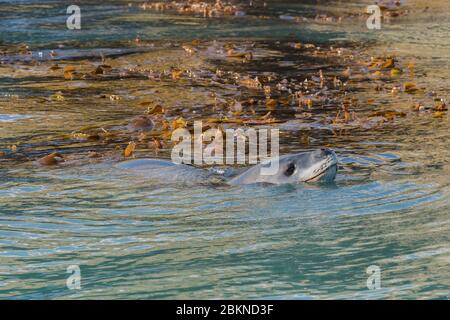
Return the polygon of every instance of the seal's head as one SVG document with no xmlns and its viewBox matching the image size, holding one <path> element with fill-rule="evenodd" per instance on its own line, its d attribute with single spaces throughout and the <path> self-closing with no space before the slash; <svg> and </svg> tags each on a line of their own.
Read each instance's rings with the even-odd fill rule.
<svg viewBox="0 0 450 320">
<path fill-rule="evenodd" d="M 337 172 L 337 159 L 336 155 L 332 150 L 326 149 L 321 149 L 313 151 L 284 156 L 279 158 L 279 169 L 275 178 L 283 182 L 288 181 L 292 183 L 299 182 L 329 182 L 334 180 Z"/>
<path fill-rule="evenodd" d="M 232 184 L 268 183 L 277 184 L 307 182 L 330 182 L 334 180 L 337 172 L 337 159 L 336 155 L 332 150 L 326 149 L 317 150 L 285 155 L 273 160 L 262 163 L 249 169 L 243 173 L 229 181 Z M 272 162 L 278 160 L 278 170 L 269 170 L 274 167 Z"/>
</svg>

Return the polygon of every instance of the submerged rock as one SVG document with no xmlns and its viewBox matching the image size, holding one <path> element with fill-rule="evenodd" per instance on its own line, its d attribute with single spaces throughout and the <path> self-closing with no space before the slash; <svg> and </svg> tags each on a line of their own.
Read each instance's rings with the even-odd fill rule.
<svg viewBox="0 0 450 320">
<path fill-rule="evenodd" d="M 127 127 L 129 131 L 151 131 L 154 127 L 154 123 L 149 117 L 142 115 L 144 116 L 139 116 L 134 118 Z"/>
<path fill-rule="evenodd" d="M 52 153 L 48 155 L 41 158 L 37 160 L 38 164 L 47 166 L 50 165 L 56 165 L 61 162 L 64 162 L 64 159 L 62 155 L 58 153 Z"/>
</svg>

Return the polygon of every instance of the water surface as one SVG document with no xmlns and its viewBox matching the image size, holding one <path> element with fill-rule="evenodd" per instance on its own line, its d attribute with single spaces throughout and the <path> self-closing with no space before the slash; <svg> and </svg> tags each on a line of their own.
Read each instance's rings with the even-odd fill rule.
<svg viewBox="0 0 450 320">
<path fill-rule="evenodd" d="M 409 1 L 410 14 L 382 25 L 382 31 L 367 31 L 364 18 L 344 19 L 342 24 L 296 23 L 280 16 L 314 16 L 321 13 L 337 16 L 364 10 L 365 2 L 323 4 L 268 1 L 267 7 L 247 8 L 248 16 L 213 18 L 144 11 L 126 1 L 111 1 L 101 6 L 89 1 L 79 2 L 84 13 L 82 31 L 66 30 L 64 1 L 0 1 L 0 45 L 5 54 L 0 55 L 0 166 L 0 297 L 14 299 L 136 298 L 187 299 L 319 299 L 448 299 L 450 286 L 449 149 L 448 114 L 438 115 L 428 108 L 420 112 L 412 110 L 416 102 L 431 108 L 436 98 L 449 98 L 449 16 L 445 1 L 434 1 L 426 11 L 421 1 Z M 121 159 L 121 150 L 130 139 L 138 139 L 120 129 L 134 116 L 146 111 L 137 103 L 148 100 L 160 100 L 172 118 L 181 113 L 185 118 L 216 117 L 226 111 L 212 108 L 216 98 L 230 101 L 265 95 L 226 84 L 209 87 L 200 82 L 155 80 L 129 69 L 143 68 L 159 70 L 181 65 L 196 71 L 221 69 L 255 75 L 271 71 L 281 78 L 316 75 L 321 68 L 328 74 L 343 72 L 349 65 L 354 72 L 360 72 L 353 60 L 311 57 L 309 52 L 300 54 L 289 46 L 289 42 L 313 43 L 319 46 L 341 46 L 360 60 L 375 55 L 395 54 L 405 72 L 400 79 L 353 81 L 350 95 L 360 101 L 354 110 L 361 119 L 376 110 L 399 110 L 407 115 L 380 125 L 332 125 L 341 104 L 332 100 L 311 110 L 299 110 L 292 107 L 272 111 L 281 120 L 281 153 L 326 146 L 335 149 L 340 163 L 336 184 L 324 186 L 311 185 L 226 187 L 208 186 L 191 187 L 152 183 L 117 171 L 111 166 Z M 70 64 L 88 72 L 104 62 L 114 70 L 103 78 L 64 80 L 61 70 L 50 73 L 49 66 Z M 225 59 L 214 39 L 247 48 L 254 44 L 255 60 L 247 64 Z M 37 166 L 34 160 L 56 150 L 67 157 L 66 163 L 55 167 Z M 66 283 L 70 264 L 81 267 L 81 290 L 68 290 Z M 373 264 L 381 268 L 381 288 L 368 290 L 366 269 Z M 413 80 L 423 93 L 392 95 L 391 88 Z M 136 157 L 169 157 L 169 146 L 159 151 L 140 145 Z M 195 39 L 201 39 L 204 55 L 187 56 L 181 46 Z M 112 139 L 79 139 L 81 132 L 101 132 L 101 128 L 118 134 Z M 406 66 L 414 61 L 414 78 L 409 80 Z M 85 157 L 89 150 L 103 154 L 99 160 Z M 255 112 L 262 115 L 267 112 L 264 103 L 255 107 Z M 25 42 L 32 54 L 22 54 Z M 118 94 L 120 101 L 109 97 Z"/>
</svg>

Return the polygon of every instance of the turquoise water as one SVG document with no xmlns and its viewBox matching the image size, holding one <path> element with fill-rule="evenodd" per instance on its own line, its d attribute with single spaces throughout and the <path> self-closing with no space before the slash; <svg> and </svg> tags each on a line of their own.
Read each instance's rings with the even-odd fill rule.
<svg viewBox="0 0 450 320">
<path fill-rule="evenodd" d="M 314 298 L 448 298 L 448 272 L 445 264 L 449 254 L 445 239 L 448 203 L 444 196 L 447 191 L 436 184 L 418 184 L 394 181 L 368 181 L 349 184 L 344 176 L 339 177 L 336 186 L 320 187 L 289 186 L 230 188 L 201 188 L 193 189 L 150 185 L 145 181 L 133 180 L 110 171 L 104 166 L 92 166 L 70 171 L 30 172 L 32 177 L 12 175 L 2 187 L 1 252 L 2 296 L 18 298 Z M 80 265 L 82 277 L 82 290 L 72 292 L 65 287 L 67 265 Z M 378 264 L 382 271 L 382 289 L 369 291 L 366 286 L 366 267 Z"/>
<path fill-rule="evenodd" d="M 65 86 L 53 77 L 9 75 L 9 69 L 0 76 L 0 150 L 7 155 L 0 157 L 0 299 L 87 299 L 91 298 L 152 299 L 448 299 L 450 290 L 450 223 L 449 144 L 448 115 L 437 119 L 429 113 L 417 114 L 410 111 L 412 97 L 390 100 L 387 94 L 380 99 L 388 108 L 405 103 L 408 117 L 391 125 L 370 130 L 365 128 L 334 130 L 322 123 L 306 124 L 311 142 L 307 147 L 301 142 L 304 132 L 294 119 L 283 127 L 281 139 L 282 154 L 329 144 L 336 151 L 340 164 L 336 184 L 324 186 L 312 185 L 221 187 L 200 186 L 195 188 L 154 183 L 113 170 L 114 156 L 94 163 L 84 162 L 52 167 L 39 167 L 32 161 L 50 151 L 59 150 L 68 154 L 93 149 L 110 151 L 107 146 L 91 142 L 67 144 L 48 138 L 68 134 L 84 125 L 120 125 L 122 120 L 137 113 L 127 102 L 117 106 L 112 101 L 93 103 L 88 96 L 108 90 L 102 87 L 71 95 L 64 90 L 66 100 L 55 106 L 44 98 Z M 299 25 L 280 19 L 280 15 L 313 15 L 326 7 L 269 1 L 267 8 L 250 8 L 248 16 L 211 19 L 165 13 L 154 13 L 127 6 L 129 1 L 111 1 L 101 7 L 82 0 L 79 5 L 88 12 L 81 31 L 76 35 L 64 29 L 65 7 L 61 1 L 0 1 L 0 46 L 27 43 L 34 52 L 57 50 L 60 59 L 72 61 L 100 51 L 118 55 L 120 61 L 131 61 L 135 56 L 122 55 L 128 50 L 137 51 L 131 43 L 138 36 L 143 40 L 171 41 L 175 39 L 210 39 L 229 37 L 237 41 L 251 37 L 255 41 L 295 41 L 333 44 L 337 41 L 363 41 L 367 52 L 395 51 L 406 60 L 415 58 L 417 83 L 447 97 L 449 84 L 448 16 L 440 11 L 440 27 L 428 16 L 406 17 L 384 28 L 379 34 L 368 33 L 359 19 L 340 26 L 321 24 Z M 139 79 L 130 79 L 130 88 L 119 87 L 116 82 L 107 85 L 118 89 L 123 97 L 159 87 Z M 81 271 L 81 290 L 70 290 L 66 285 L 69 265 L 78 265 Z M 381 289 L 367 288 L 367 268 L 372 265 L 380 266 Z M 8 68 L 12 62 L 30 58 L 7 53 L 0 57 Z M 375 90 L 360 90 L 361 97 L 375 97 Z M 353 1 L 345 7 L 352 11 L 362 6 Z M 204 94 L 182 84 L 189 94 Z M 74 82 L 73 87 L 87 88 L 83 82 Z M 269 16 L 271 20 L 256 18 L 262 15 Z M 336 4 L 328 8 L 346 9 Z"/>
</svg>

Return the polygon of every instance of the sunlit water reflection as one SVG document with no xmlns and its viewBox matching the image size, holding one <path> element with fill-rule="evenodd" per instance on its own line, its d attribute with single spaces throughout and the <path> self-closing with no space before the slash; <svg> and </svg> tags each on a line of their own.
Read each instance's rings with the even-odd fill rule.
<svg viewBox="0 0 450 320">
<path fill-rule="evenodd" d="M 135 176 L 129 176 L 112 168 L 113 159 L 91 164 L 70 164 L 53 168 L 40 167 L 27 160 L 56 145 L 45 144 L 48 135 L 66 134 L 88 124 L 117 125 L 116 120 L 137 113 L 129 106 L 112 103 L 94 103 L 86 92 L 93 95 L 115 84 L 107 83 L 71 96 L 56 109 L 41 100 L 62 87 L 51 79 L 44 79 L 52 89 L 44 92 L 31 81 L 1 77 L 0 124 L 0 146 L 10 155 L 12 143 L 32 144 L 29 150 L 17 147 L 27 161 L 16 161 L 0 157 L 0 298 L 203 298 L 269 298 L 284 299 L 337 298 L 341 299 L 448 298 L 450 286 L 449 204 L 448 115 L 438 119 L 426 114 L 413 114 L 393 125 L 373 130 L 358 128 L 340 132 L 322 124 L 310 124 L 311 146 L 331 145 L 337 152 L 340 164 L 336 183 L 332 185 L 264 186 L 204 186 L 192 187 L 151 183 Z M 449 84 L 447 39 L 449 27 L 448 17 L 443 17 L 439 27 L 423 18 L 418 25 L 411 19 L 386 27 L 379 35 L 361 35 L 362 28 L 328 27 L 321 25 L 293 31 L 305 41 L 322 41 L 337 38 L 377 38 L 380 44 L 369 49 L 375 52 L 384 51 L 387 42 L 399 55 L 416 59 L 419 84 L 445 94 Z M 125 4 L 119 1 L 109 9 L 95 6 L 116 23 L 106 31 L 96 22 L 77 41 L 84 45 L 88 41 L 128 40 L 140 35 L 144 38 L 171 37 L 181 24 L 187 29 L 185 37 L 198 37 L 199 30 L 210 36 L 261 37 L 287 36 L 292 30 L 288 21 L 279 20 L 268 29 L 265 21 L 248 16 L 246 27 L 242 27 L 240 17 L 207 22 L 199 18 L 142 12 L 132 8 L 124 14 L 121 10 Z M 68 39 L 65 32 L 41 27 L 56 20 L 65 22 L 64 10 L 50 6 L 48 10 L 59 14 L 30 15 L 36 10 L 13 13 L 5 6 L 1 12 L 0 30 L 14 26 L 15 31 L 1 36 L 4 42 L 28 42 L 49 50 L 45 45 Z M 292 122 L 284 127 L 282 152 L 295 152 L 303 148 L 299 126 Z M 69 290 L 66 286 L 68 265 L 80 265 L 82 290 Z M 367 289 L 367 266 L 376 265 L 381 269 L 381 289 Z M 279 4 L 265 13 L 277 17 L 282 14 L 297 14 L 309 11 L 301 7 Z M 147 83 L 133 80 L 134 91 L 145 92 Z M 403 107 L 411 103 L 400 99 L 390 104 Z M 67 49 L 66 54 L 72 58 L 81 51 Z M 208 95 L 200 90 L 194 93 L 203 100 Z M 361 93 L 364 98 L 377 94 L 370 91 Z M 86 142 L 79 150 L 93 146 Z M 30 25 L 41 26 L 30 31 Z M 409 37 L 399 37 L 404 31 Z M 120 94 L 134 94 L 124 90 Z M 128 61 L 125 55 L 120 62 Z"/>
</svg>

